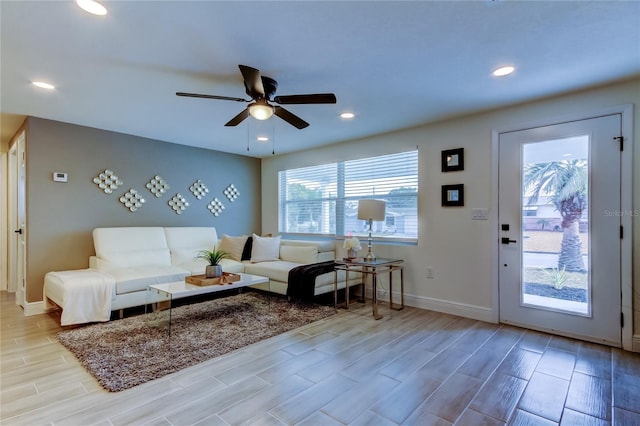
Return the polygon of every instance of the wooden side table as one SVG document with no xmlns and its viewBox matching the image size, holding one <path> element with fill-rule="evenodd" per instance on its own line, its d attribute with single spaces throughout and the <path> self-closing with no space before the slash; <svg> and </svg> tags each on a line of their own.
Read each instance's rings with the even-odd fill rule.
<svg viewBox="0 0 640 426">
<path fill-rule="evenodd" d="M 361 273 L 365 276 L 371 276 L 372 286 L 372 309 L 373 315 L 376 320 L 381 319 L 383 316 L 378 313 L 377 292 L 377 280 L 378 274 L 389 273 L 389 296 L 390 308 L 394 310 L 400 310 L 404 308 L 404 284 L 403 259 L 391 259 L 379 258 L 370 262 L 362 258 L 350 260 L 335 260 L 336 264 L 334 268 L 334 305 L 337 309 L 338 275 L 338 271 L 345 271 L 345 282 L 349 283 L 349 273 L 354 272 Z M 400 271 L 400 307 L 394 307 L 393 300 L 393 271 Z M 348 309 L 349 301 L 349 286 L 345 286 L 345 308 Z"/>
</svg>

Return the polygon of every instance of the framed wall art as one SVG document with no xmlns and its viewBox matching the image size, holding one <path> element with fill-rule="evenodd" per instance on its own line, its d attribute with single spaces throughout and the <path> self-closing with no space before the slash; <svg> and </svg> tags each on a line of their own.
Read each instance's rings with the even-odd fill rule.
<svg viewBox="0 0 640 426">
<path fill-rule="evenodd" d="M 454 185 L 442 185 L 441 202 L 443 207 L 456 206 L 464 206 L 464 184 L 456 184 Z"/>
<path fill-rule="evenodd" d="M 464 170 L 464 148 L 456 148 L 458 149 L 444 150 L 441 153 L 441 166 L 442 172 L 459 171 Z"/>
</svg>

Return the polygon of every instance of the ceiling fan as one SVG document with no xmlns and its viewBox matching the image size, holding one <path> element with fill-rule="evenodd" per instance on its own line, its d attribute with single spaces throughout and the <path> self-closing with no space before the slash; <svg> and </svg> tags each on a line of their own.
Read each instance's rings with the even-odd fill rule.
<svg viewBox="0 0 640 426">
<path fill-rule="evenodd" d="M 236 101 L 237 102 L 251 102 L 244 110 L 227 122 L 224 126 L 236 126 L 250 115 L 259 120 L 266 120 L 274 114 L 300 130 L 310 125 L 307 122 L 279 105 L 272 105 L 271 103 L 286 105 L 291 104 L 327 104 L 336 103 L 336 96 L 332 93 L 290 95 L 274 96 L 277 89 L 277 80 L 261 75 L 259 70 L 245 65 L 238 65 L 243 77 L 246 94 L 252 99 L 238 98 L 214 95 L 177 92 L 177 96 Z"/>
</svg>

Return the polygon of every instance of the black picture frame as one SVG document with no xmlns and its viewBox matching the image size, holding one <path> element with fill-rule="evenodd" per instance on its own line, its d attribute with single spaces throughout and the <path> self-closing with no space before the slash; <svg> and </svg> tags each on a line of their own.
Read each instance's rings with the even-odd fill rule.
<svg viewBox="0 0 640 426">
<path fill-rule="evenodd" d="M 441 198 L 441 202 L 443 207 L 464 206 L 464 184 L 456 184 L 454 185 L 442 185 Z"/>
<path fill-rule="evenodd" d="M 441 168 L 442 172 L 460 171 L 464 170 L 464 148 L 459 148 L 455 149 L 445 150 L 441 151 Z"/>
</svg>

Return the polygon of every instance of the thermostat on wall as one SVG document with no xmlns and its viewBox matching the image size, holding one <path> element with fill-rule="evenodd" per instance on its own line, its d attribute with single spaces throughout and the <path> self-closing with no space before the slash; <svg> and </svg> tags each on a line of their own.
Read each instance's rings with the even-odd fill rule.
<svg viewBox="0 0 640 426">
<path fill-rule="evenodd" d="M 67 173 L 59 172 L 53 172 L 53 181 L 58 182 L 67 182 L 68 180 L 68 175 Z"/>
</svg>

